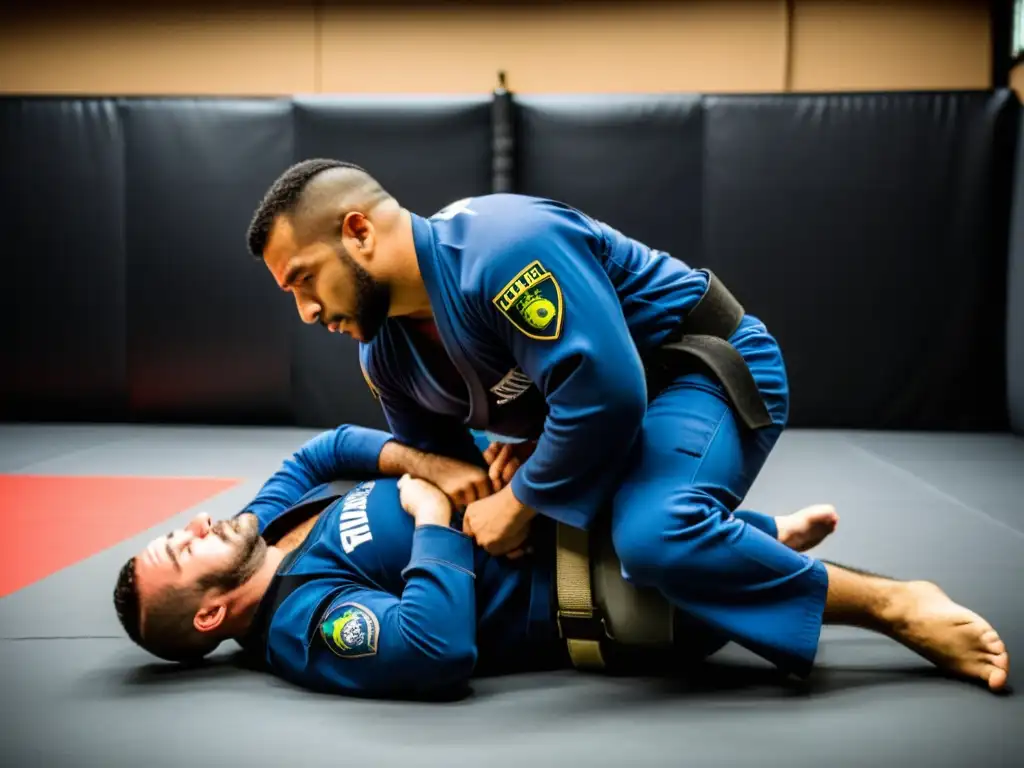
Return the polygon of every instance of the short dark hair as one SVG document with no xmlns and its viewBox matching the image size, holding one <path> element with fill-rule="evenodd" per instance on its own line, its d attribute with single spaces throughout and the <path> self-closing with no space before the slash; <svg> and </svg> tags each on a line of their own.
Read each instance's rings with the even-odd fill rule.
<svg viewBox="0 0 1024 768">
<path fill-rule="evenodd" d="M 119 619 L 129 638 L 146 651 L 166 661 L 194 663 L 199 661 L 219 645 L 219 639 L 205 637 L 195 629 L 193 622 L 200 594 L 198 589 L 169 587 L 154 595 L 146 611 L 146 632 L 144 637 L 142 630 L 142 610 L 136 577 L 136 560 L 133 556 L 121 569 L 114 591 L 114 605 Z"/>
<path fill-rule="evenodd" d="M 279 215 L 293 213 L 303 192 L 314 177 L 325 171 L 336 169 L 349 169 L 359 171 L 368 176 L 367 172 L 359 166 L 351 163 L 331 159 L 315 158 L 299 162 L 291 166 L 279 176 L 269 188 L 254 214 L 247 233 L 248 248 L 251 255 L 258 259 L 262 259 L 273 223 Z"/>
<path fill-rule="evenodd" d="M 135 579 L 136 567 L 136 560 L 133 556 L 120 570 L 114 591 L 114 606 L 119 620 L 129 637 L 137 644 L 142 645 L 141 632 L 141 619 L 140 604 L 137 584 Z"/>
</svg>

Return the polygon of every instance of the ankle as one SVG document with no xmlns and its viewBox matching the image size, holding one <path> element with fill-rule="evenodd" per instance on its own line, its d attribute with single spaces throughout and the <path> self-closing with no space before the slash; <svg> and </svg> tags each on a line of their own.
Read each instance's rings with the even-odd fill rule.
<svg viewBox="0 0 1024 768">
<path fill-rule="evenodd" d="M 926 600 L 936 595 L 942 595 L 941 591 L 935 584 L 925 581 L 894 582 L 888 583 L 884 600 L 880 604 L 880 618 L 895 630 L 905 629 L 914 616 L 919 613 L 922 600 Z"/>
</svg>

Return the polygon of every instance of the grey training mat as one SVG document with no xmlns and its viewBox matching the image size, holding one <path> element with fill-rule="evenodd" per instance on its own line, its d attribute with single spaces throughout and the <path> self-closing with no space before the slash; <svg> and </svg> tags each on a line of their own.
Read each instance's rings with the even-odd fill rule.
<svg viewBox="0 0 1024 768">
<path fill-rule="evenodd" d="M 0 600 L 0 759 L 9 766 L 445 766 L 744 766 L 1007 766 L 1024 764 L 1024 696 L 1000 696 L 935 674 L 929 664 L 887 639 L 847 628 L 825 628 L 816 677 L 806 686 L 778 680 L 765 664 L 741 650 L 726 648 L 687 684 L 650 679 L 613 679 L 562 672 L 477 681 L 473 697 L 445 705 L 352 700 L 315 694 L 233 664 L 234 645 L 227 643 L 207 668 L 184 672 L 153 661 L 123 637 L 110 602 L 118 567 L 152 537 L 166 531 L 167 522 Z M 820 500 L 833 502 L 842 516 L 838 532 L 816 552 L 824 558 L 894 577 L 935 579 L 953 597 L 987 617 L 1000 631 L 1019 670 L 1024 654 L 1024 441 L 1004 435 L 935 435 L 793 431 L 784 435 L 744 506 L 778 515 Z M 201 508 L 218 517 L 234 513 L 311 430 L 111 426 L 0 426 L 0 472 L 19 473 L 241 476 L 246 482 L 173 519 L 180 524 Z"/>
</svg>

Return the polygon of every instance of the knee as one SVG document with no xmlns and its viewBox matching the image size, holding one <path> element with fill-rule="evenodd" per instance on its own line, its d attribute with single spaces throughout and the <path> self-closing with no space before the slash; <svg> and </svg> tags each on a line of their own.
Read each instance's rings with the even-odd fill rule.
<svg viewBox="0 0 1024 768">
<path fill-rule="evenodd" d="M 720 533 L 722 519 L 728 514 L 724 507 L 713 501 L 694 498 L 683 504 L 676 503 L 669 509 L 638 509 L 627 514 L 617 515 L 613 531 L 613 543 L 625 577 L 636 585 L 657 587 L 668 578 L 677 579 L 682 575 L 700 572 L 708 547 L 713 545 L 713 539 Z"/>
</svg>

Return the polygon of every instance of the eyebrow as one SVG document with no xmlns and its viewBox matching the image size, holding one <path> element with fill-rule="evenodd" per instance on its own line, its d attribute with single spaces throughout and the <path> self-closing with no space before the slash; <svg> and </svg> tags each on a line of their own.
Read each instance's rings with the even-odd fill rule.
<svg viewBox="0 0 1024 768">
<path fill-rule="evenodd" d="M 301 262 L 297 263 L 293 263 L 286 271 L 282 278 L 282 290 L 287 291 L 290 285 L 301 271 L 306 268 L 306 264 Z"/>
<path fill-rule="evenodd" d="M 181 569 L 176 556 L 171 547 L 170 542 L 171 534 L 167 534 L 165 542 L 166 551 L 174 566 L 177 571 L 180 571 Z"/>
</svg>

